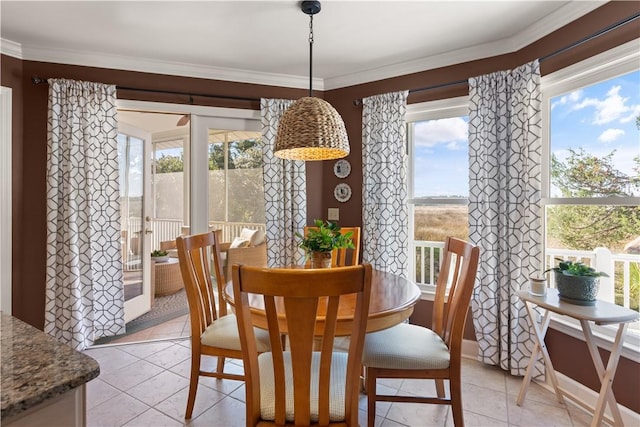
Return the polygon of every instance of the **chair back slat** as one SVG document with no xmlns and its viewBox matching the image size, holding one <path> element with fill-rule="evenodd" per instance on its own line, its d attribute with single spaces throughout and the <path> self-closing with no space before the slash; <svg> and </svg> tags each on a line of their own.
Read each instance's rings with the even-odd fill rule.
<svg viewBox="0 0 640 427">
<path fill-rule="evenodd" d="M 234 296 L 242 301 L 236 308 L 242 345 L 255 340 L 248 298 L 249 294 L 263 295 L 267 323 L 272 345 L 271 357 L 273 365 L 275 406 L 275 422 L 278 426 L 292 421 L 297 425 L 307 425 L 311 424 L 312 400 L 317 402 L 317 419 L 312 420 L 320 425 L 330 425 L 331 374 L 333 367 L 333 346 L 338 319 L 338 306 L 345 295 L 356 294 L 356 302 L 346 369 L 345 402 L 344 414 L 348 425 L 357 426 L 360 364 L 370 297 L 371 277 L 371 265 L 365 265 L 332 269 L 272 269 L 233 265 Z M 260 390 L 257 354 L 249 349 L 243 349 L 247 396 L 247 420 L 256 412 L 251 406 L 260 405 L 260 392 L 256 393 L 248 390 Z M 293 414 L 287 414 L 286 399 L 285 363 L 289 363 L 293 379 Z M 289 349 L 284 352 L 280 338 L 282 321 L 287 326 Z M 313 387 L 311 375 L 317 371 L 318 384 Z M 246 425 L 256 425 L 260 420 L 253 418 Z"/>
<path fill-rule="evenodd" d="M 213 261 L 213 267 L 216 280 L 218 300 L 222 294 L 223 279 L 219 254 L 218 241 L 219 231 L 187 236 L 177 236 L 176 243 L 178 250 L 179 262 L 189 306 L 190 318 L 192 334 L 199 337 L 209 325 L 220 316 L 226 315 L 226 304 L 217 300 L 211 277 L 211 261 Z"/>
<path fill-rule="evenodd" d="M 436 286 L 436 293 L 434 304 L 432 330 L 440 335 L 447 344 L 452 352 L 451 345 L 457 341 L 455 337 L 462 336 L 475 280 L 479 255 L 479 248 L 459 239 L 448 237 L 445 242 L 444 255 Z"/>
</svg>

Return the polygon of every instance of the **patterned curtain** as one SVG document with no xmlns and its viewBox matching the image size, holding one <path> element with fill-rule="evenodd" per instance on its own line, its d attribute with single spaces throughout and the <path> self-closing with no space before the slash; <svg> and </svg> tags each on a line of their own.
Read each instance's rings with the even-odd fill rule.
<svg viewBox="0 0 640 427">
<path fill-rule="evenodd" d="M 363 207 L 363 261 L 371 263 L 374 268 L 406 277 L 408 265 L 408 219 L 407 196 L 407 166 L 405 117 L 408 91 L 403 91 L 375 96 L 363 99 L 362 139 L 363 175 L 362 201 Z"/>
<path fill-rule="evenodd" d="M 268 246 L 268 260 L 269 266 L 297 265 L 304 263 L 304 254 L 297 246 L 295 231 L 301 232 L 306 222 L 306 170 L 304 161 L 294 161 L 281 159 L 274 156 L 273 149 L 280 118 L 293 101 L 278 99 L 261 99 L 261 106 L 263 154 L 263 175 L 265 200 L 266 234 Z"/>
<path fill-rule="evenodd" d="M 533 273 L 540 272 L 541 252 L 541 192 L 541 104 L 539 64 L 537 60 L 511 71 L 503 71 L 470 79 L 469 147 L 470 165 L 469 221 L 470 239 L 481 247 L 478 280 L 472 301 L 473 320 L 479 347 L 479 359 L 485 363 L 499 366 L 515 375 L 524 375 L 533 344 L 524 306 L 514 292 L 527 288 L 528 279 Z"/>
<path fill-rule="evenodd" d="M 97 338 L 125 333 L 124 310 L 124 292 L 120 238 L 120 216 L 119 171 L 117 149 L 116 87 L 96 83 L 49 79 L 47 158 L 47 243 L 45 319 L 45 332 L 79 350 L 91 345 Z"/>
</svg>

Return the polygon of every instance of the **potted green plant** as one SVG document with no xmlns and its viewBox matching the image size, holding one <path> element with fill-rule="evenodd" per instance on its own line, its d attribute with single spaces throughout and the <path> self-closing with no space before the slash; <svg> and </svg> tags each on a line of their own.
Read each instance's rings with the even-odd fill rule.
<svg viewBox="0 0 640 427">
<path fill-rule="evenodd" d="M 305 250 L 305 261 L 311 258 L 311 268 L 322 268 L 331 267 L 332 251 L 338 248 L 355 248 L 352 239 L 353 232 L 341 233 L 338 224 L 334 222 L 315 220 L 314 223 L 315 227 L 307 230 L 306 236 L 296 232 L 296 236 L 301 239 L 298 246 Z"/>
<path fill-rule="evenodd" d="M 169 260 L 169 255 L 168 251 L 162 250 L 155 250 L 151 252 L 151 254 L 152 260 L 156 262 L 165 262 Z"/>
<path fill-rule="evenodd" d="M 568 260 L 560 260 L 558 266 L 549 269 L 544 272 L 554 271 L 555 283 L 560 299 L 572 303 L 580 305 L 594 305 L 599 288 L 599 281 L 600 277 L 609 277 L 605 272 L 598 272 L 593 268 L 586 265 L 581 262 L 575 262 Z"/>
</svg>

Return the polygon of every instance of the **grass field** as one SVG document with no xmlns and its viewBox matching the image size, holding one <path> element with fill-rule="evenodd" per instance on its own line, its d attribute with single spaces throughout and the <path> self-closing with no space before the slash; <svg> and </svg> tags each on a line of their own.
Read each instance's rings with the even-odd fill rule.
<svg viewBox="0 0 640 427">
<path fill-rule="evenodd" d="M 468 239 L 468 210 L 467 206 L 450 205 L 446 206 L 416 206 L 414 219 L 415 229 L 415 240 L 439 241 L 443 242 L 447 236 L 451 236 L 466 240 Z"/>
</svg>

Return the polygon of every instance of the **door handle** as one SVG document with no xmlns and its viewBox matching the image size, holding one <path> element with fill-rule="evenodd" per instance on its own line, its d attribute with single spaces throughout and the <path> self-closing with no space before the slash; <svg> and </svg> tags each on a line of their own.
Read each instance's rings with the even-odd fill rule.
<svg viewBox="0 0 640 427">
<path fill-rule="evenodd" d="M 153 231 L 150 229 L 145 229 L 145 234 L 152 234 Z"/>
</svg>

